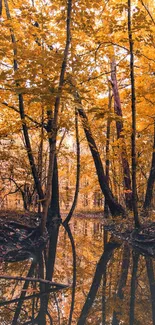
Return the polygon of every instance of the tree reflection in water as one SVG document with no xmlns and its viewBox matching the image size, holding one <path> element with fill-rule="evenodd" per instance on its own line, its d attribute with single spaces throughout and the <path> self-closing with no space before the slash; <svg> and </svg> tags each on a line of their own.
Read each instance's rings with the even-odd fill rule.
<svg viewBox="0 0 155 325">
<path fill-rule="evenodd" d="M 150 325 L 155 323 L 155 301 L 154 260 L 131 249 L 126 242 L 122 243 L 105 231 L 103 229 L 100 220 L 82 220 L 74 219 L 70 227 L 67 227 L 58 226 L 54 229 L 46 249 L 39 252 L 35 259 L 18 263 L 3 263 L 1 270 L 1 300 L 0 304 L 1 308 L 0 319 L 0 324 L 13 325 L 20 324 L 22 325 L 31 324 L 46 325 L 44 324 L 65 325 L 100 324 L 104 325 L 131 324 L 139 325 L 144 324 Z M 44 279 L 44 281 L 39 280 L 36 282 L 28 280 L 32 277 L 36 279 Z M 26 280 L 23 286 L 21 285 L 24 278 Z M 19 278 L 14 279 L 15 275 Z"/>
</svg>

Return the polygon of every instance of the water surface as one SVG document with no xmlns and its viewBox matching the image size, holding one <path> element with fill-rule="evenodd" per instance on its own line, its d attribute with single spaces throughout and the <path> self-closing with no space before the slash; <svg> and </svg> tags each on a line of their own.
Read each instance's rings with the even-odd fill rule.
<svg viewBox="0 0 155 325">
<path fill-rule="evenodd" d="M 34 267 L 33 277 L 40 278 L 47 273 L 46 268 L 50 268 L 54 265 L 53 281 L 69 286 L 64 289 L 53 287 L 54 293 L 49 286 L 38 282 L 33 283 L 10 279 L 1 279 L 0 300 L 1 300 L 0 319 L 0 324 L 26 324 L 54 324 L 58 325 L 73 324 L 111 325 L 123 324 L 148 325 L 155 324 L 155 294 L 154 271 L 154 260 L 147 256 L 143 255 L 129 247 L 127 242 L 122 242 L 105 231 L 101 219 L 74 218 L 68 232 L 61 226 L 59 230 L 56 259 L 54 264 L 53 258 L 53 246 L 47 246 L 46 251 L 42 252 L 40 256 L 40 260 L 35 261 L 35 256 L 31 259 L 21 262 L 11 263 L 3 262 L 1 265 L 1 274 L 10 276 L 27 277 L 31 267 L 32 263 L 37 263 Z M 20 297 L 16 302 L 11 301 Z M 24 296 L 31 299 L 24 300 Z M 45 291 L 50 291 L 46 295 Z"/>
</svg>

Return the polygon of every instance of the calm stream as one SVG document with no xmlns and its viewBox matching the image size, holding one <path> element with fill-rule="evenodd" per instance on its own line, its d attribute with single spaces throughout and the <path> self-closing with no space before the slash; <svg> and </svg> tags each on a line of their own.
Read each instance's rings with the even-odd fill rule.
<svg viewBox="0 0 155 325">
<path fill-rule="evenodd" d="M 52 289 L 47 284 L 36 282 L 28 282 L 11 279 L 0 279 L 0 299 L 1 303 L 0 312 L 0 325 L 31 324 L 52 324 L 61 325 L 74 324 L 111 325 L 123 324 L 148 325 L 155 324 L 155 304 L 154 259 L 140 254 L 132 249 L 126 242 L 122 243 L 105 231 L 101 220 L 97 219 L 81 218 L 74 218 L 70 226 L 69 237 L 63 226 L 60 227 L 57 248 L 57 252 L 54 271 L 53 281 L 59 284 L 67 285 L 69 287 Z M 32 260 L 28 260 L 16 263 L 1 263 L 1 275 L 13 277 L 27 277 L 32 263 L 35 263 L 35 256 Z M 40 278 L 45 271 L 45 265 L 51 265 L 47 259 L 48 246 L 47 249 L 39 263 L 40 267 L 38 271 L 38 265 L 34 270 L 33 277 Z M 29 300 L 17 299 L 17 301 L 11 301 L 17 298 L 21 298 L 21 294 L 26 297 L 31 296 Z M 44 309 L 47 302 L 47 308 L 46 313 Z M 47 295 L 44 291 L 48 291 Z"/>
</svg>

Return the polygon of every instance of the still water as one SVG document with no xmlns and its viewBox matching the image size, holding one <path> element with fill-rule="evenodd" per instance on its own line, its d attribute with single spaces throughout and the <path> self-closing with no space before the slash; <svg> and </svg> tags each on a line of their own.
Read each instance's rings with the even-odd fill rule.
<svg viewBox="0 0 155 325">
<path fill-rule="evenodd" d="M 54 262 L 54 234 L 50 244 L 39 256 L 39 260 L 35 261 L 35 256 L 31 259 L 16 263 L 11 263 L 5 262 L 1 263 L 1 274 L 5 277 L 0 279 L 0 324 L 8 325 L 23 324 L 21 325 L 36 324 L 43 325 L 48 324 L 61 325 L 74 324 L 111 325 L 123 324 L 148 325 L 155 324 L 155 301 L 154 260 L 148 256 L 142 255 L 135 251 L 125 242 L 121 242 L 105 231 L 101 220 L 97 219 L 79 218 L 74 218 L 67 232 L 62 226 L 59 229 L 56 251 L 56 258 Z M 57 283 L 52 287 L 48 283 L 41 282 L 24 281 L 24 277 L 43 278 L 50 279 L 49 275 L 55 267 L 52 281 Z M 6 279 L 7 275 L 10 279 Z M 19 277 L 15 279 L 11 278 Z"/>
</svg>

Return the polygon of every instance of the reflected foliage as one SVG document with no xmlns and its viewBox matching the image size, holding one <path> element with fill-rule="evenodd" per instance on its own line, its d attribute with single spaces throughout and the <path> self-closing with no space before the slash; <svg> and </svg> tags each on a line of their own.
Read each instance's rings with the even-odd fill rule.
<svg viewBox="0 0 155 325">
<path fill-rule="evenodd" d="M 1 269 L 1 277 L 0 308 L 1 306 L 0 320 L 1 324 L 12 325 L 19 324 L 24 325 L 33 324 L 44 325 L 53 324 L 57 325 L 86 324 L 102 325 L 133 324 L 137 325 L 144 324 L 153 325 L 155 321 L 155 293 L 154 270 L 154 262 L 153 258 L 143 255 L 138 251 L 131 249 L 126 242 L 123 243 L 105 231 L 100 220 L 85 218 L 83 219 L 73 218 L 71 225 L 66 227 L 62 226 L 54 228 L 46 247 L 30 260 L 10 263 L 6 262 L 2 262 Z"/>
</svg>

